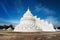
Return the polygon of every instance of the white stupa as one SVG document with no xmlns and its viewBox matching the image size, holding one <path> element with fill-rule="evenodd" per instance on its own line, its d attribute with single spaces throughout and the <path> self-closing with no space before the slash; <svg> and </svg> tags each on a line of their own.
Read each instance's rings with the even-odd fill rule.
<svg viewBox="0 0 60 40">
<path fill-rule="evenodd" d="M 19 25 L 16 26 L 14 30 L 14 31 L 19 32 L 35 32 L 48 31 L 55 31 L 52 24 L 50 24 L 46 21 L 42 20 L 39 18 L 36 17 L 38 16 L 33 16 L 29 9 L 27 11 L 23 16 L 20 21 Z"/>
</svg>

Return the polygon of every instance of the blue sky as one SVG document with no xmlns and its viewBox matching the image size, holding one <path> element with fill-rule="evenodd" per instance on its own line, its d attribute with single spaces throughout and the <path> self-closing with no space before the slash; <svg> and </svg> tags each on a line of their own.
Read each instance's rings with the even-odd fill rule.
<svg viewBox="0 0 60 40">
<path fill-rule="evenodd" d="M 37 15 L 35 16 L 42 18 L 40 19 L 48 20 L 46 21 L 50 22 L 56 26 L 60 26 L 60 0 L 0 0 L 0 25 L 9 24 L 17 25 L 19 23 L 20 19 L 27 10 L 29 6 L 29 8 L 30 10 L 34 16 Z"/>
</svg>

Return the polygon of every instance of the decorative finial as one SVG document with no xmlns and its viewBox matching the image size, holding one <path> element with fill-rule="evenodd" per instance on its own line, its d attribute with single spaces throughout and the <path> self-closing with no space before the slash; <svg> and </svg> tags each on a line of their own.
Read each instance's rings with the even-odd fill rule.
<svg viewBox="0 0 60 40">
<path fill-rule="evenodd" d="M 28 8 L 29 10 L 29 5 Z"/>
</svg>

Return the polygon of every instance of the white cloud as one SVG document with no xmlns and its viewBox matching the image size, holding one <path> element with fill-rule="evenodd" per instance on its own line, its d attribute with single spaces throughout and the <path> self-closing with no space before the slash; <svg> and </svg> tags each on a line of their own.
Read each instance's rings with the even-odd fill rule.
<svg viewBox="0 0 60 40">
<path fill-rule="evenodd" d="M 57 20 L 58 19 L 52 16 L 48 16 L 45 20 L 49 22 L 50 23 L 51 23 L 56 26 L 60 26 L 60 22 Z"/>
<path fill-rule="evenodd" d="M 47 14 L 56 14 L 56 12 L 50 9 L 45 7 L 46 6 L 42 6 L 42 4 L 38 4 L 40 5 L 35 6 L 35 11 L 40 12 Z"/>
</svg>

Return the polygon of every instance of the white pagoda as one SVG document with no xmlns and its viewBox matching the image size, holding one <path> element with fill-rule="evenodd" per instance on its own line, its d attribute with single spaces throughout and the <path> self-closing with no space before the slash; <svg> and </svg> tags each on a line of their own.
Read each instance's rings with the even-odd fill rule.
<svg viewBox="0 0 60 40">
<path fill-rule="evenodd" d="M 29 9 L 28 9 L 26 13 L 25 13 L 21 19 L 19 24 L 15 27 L 14 31 L 19 32 L 35 32 L 48 31 L 55 31 L 55 29 L 54 29 L 52 24 L 47 22 L 47 21 L 42 20 L 39 18 L 36 17 L 38 16 L 33 16 Z"/>
</svg>

